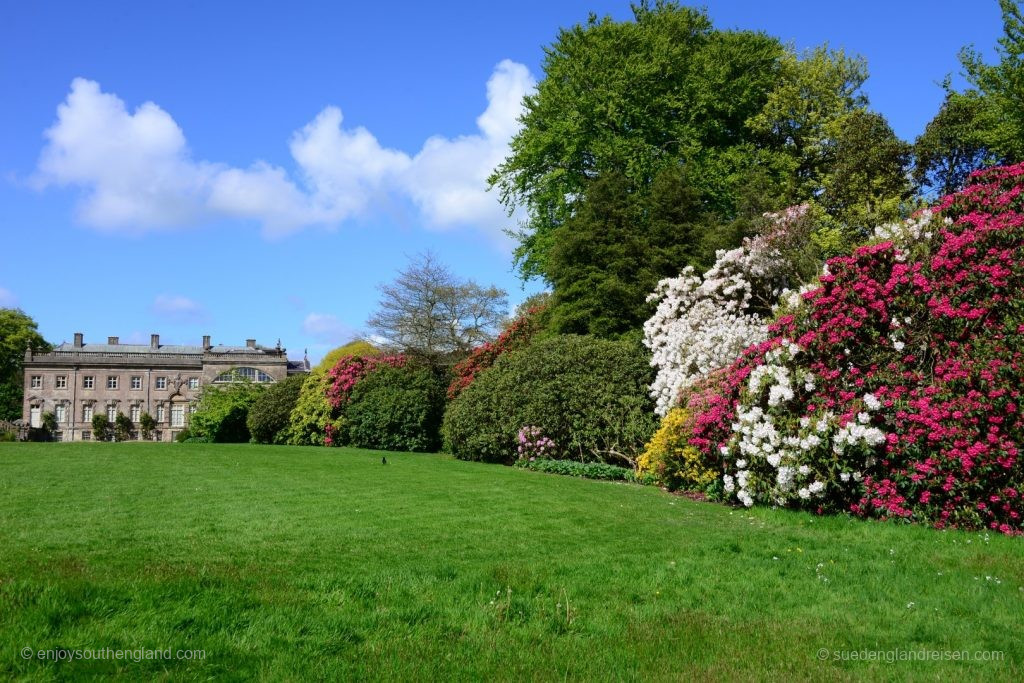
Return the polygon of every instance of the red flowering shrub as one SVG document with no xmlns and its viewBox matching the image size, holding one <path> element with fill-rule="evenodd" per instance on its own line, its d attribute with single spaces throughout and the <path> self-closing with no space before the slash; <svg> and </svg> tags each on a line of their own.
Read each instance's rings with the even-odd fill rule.
<svg viewBox="0 0 1024 683">
<path fill-rule="evenodd" d="M 541 329 L 540 316 L 544 309 L 544 306 L 534 306 L 527 309 L 526 313 L 514 320 L 509 327 L 496 338 L 494 342 L 488 342 L 473 350 L 469 356 L 454 366 L 453 371 L 454 377 L 447 390 L 447 398 L 451 400 L 457 397 L 462 390 L 469 386 L 480 372 L 492 366 L 499 356 L 509 351 L 526 346 L 537 332 Z"/>
<path fill-rule="evenodd" d="M 708 456 L 724 458 L 723 486 L 729 496 L 747 505 L 758 503 L 789 505 L 820 511 L 847 510 L 861 516 L 926 521 L 938 527 L 989 528 L 1006 533 L 1024 532 L 1024 475 L 1019 448 L 1024 432 L 1020 407 L 1024 333 L 1024 164 L 978 173 L 969 187 L 940 201 L 933 211 L 901 226 L 884 226 L 875 232 L 880 238 L 846 256 L 830 260 L 817 288 L 807 292 L 774 323 L 769 341 L 746 350 L 714 383 L 717 394 L 688 400 L 704 406 L 695 422 L 690 443 Z"/>
<path fill-rule="evenodd" d="M 403 367 L 406 363 L 406 359 L 403 355 L 385 356 L 367 356 L 343 355 L 327 373 L 324 390 L 330 410 L 324 429 L 323 443 L 327 446 L 342 446 L 347 440 L 347 432 L 343 427 L 345 409 L 351 399 L 353 389 L 364 378 L 380 367 Z"/>
</svg>

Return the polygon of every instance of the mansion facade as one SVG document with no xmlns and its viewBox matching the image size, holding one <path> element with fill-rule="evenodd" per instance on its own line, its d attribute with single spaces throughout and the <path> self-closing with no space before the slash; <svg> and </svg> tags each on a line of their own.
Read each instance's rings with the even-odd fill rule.
<svg viewBox="0 0 1024 683">
<path fill-rule="evenodd" d="M 148 413 L 157 421 L 151 439 L 171 442 L 186 425 L 203 386 L 247 380 L 259 383 L 274 383 L 290 375 L 309 372 L 309 360 L 290 361 L 280 343 L 271 348 L 258 345 L 254 339 L 247 340 L 245 346 L 212 346 L 209 335 L 204 337 L 202 346 L 160 345 L 159 335 L 153 334 L 149 345 L 120 344 L 118 337 L 109 337 L 106 344 L 84 343 L 83 333 L 76 333 L 72 344 L 63 343 L 48 353 L 26 351 L 24 363 L 23 425 L 39 428 L 44 413 L 52 412 L 56 418 L 55 439 L 66 441 L 87 441 L 93 439 L 92 422 L 94 415 L 103 414 L 113 423 L 119 412 L 130 418 L 135 426 L 137 439 L 141 414 Z"/>
</svg>

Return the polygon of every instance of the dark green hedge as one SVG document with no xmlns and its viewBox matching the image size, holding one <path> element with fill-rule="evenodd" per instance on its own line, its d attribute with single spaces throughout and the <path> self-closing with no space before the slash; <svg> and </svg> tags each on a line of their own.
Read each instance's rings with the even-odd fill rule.
<svg viewBox="0 0 1024 683">
<path fill-rule="evenodd" d="M 248 412 L 246 423 L 253 442 L 267 444 L 284 444 L 287 440 L 291 413 L 297 403 L 306 375 L 302 374 L 289 377 L 282 381 L 271 385 L 257 397 Z"/>
<path fill-rule="evenodd" d="M 656 427 L 654 408 L 647 391 L 653 374 L 646 354 L 637 342 L 611 341 L 587 336 L 561 335 L 536 341 L 527 347 L 502 356 L 448 405 L 443 428 L 446 449 L 460 459 L 510 463 L 517 459 L 517 437 L 521 428 L 534 425 L 555 442 L 557 459 L 628 464 L 635 459 Z"/>
<path fill-rule="evenodd" d="M 357 383 L 354 388 L 345 415 L 348 444 L 356 447 L 389 450 L 431 452 L 440 448 L 440 429 L 448 378 L 438 371 L 425 367 L 408 365 L 401 367 L 380 366 Z"/>
</svg>

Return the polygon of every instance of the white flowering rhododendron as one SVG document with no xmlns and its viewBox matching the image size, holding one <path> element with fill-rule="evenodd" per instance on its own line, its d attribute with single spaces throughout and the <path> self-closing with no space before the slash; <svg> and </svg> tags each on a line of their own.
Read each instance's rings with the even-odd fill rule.
<svg viewBox="0 0 1024 683">
<path fill-rule="evenodd" d="M 757 311 L 767 314 L 783 290 L 793 269 L 777 246 L 789 236 L 788 229 L 808 212 L 808 205 L 801 205 L 777 214 L 766 214 L 772 225 L 765 233 L 744 241 L 743 246 L 732 250 L 716 252 L 716 262 L 701 278 L 688 266 L 678 277 L 662 280 L 647 301 L 658 301 L 656 312 L 644 325 L 645 344 L 652 352 L 652 364 L 658 371 L 651 389 L 658 414 L 664 416 L 677 401 L 681 391 L 703 377 L 733 361 L 744 348 L 767 339 L 766 319 Z"/>
<path fill-rule="evenodd" d="M 878 398 L 869 393 L 862 397 L 863 411 L 840 427 L 839 417 L 828 410 L 813 420 L 807 416 L 794 420 L 790 404 L 800 398 L 812 395 L 816 387 L 814 374 L 793 361 L 802 351 L 797 344 L 784 339 L 780 346 L 766 354 L 765 363 L 752 370 L 732 427 L 733 437 L 721 450 L 725 461 L 732 465 L 723 477 L 724 492 L 748 508 L 755 503 L 782 505 L 802 505 L 825 496 L 829 487 L 856 486 L 863 478 L 863 470 L 875 464 L 870 449 L 885 442 L 885 434 L 872 424 L 872 414 L 882 406 Z"/>
</svg>

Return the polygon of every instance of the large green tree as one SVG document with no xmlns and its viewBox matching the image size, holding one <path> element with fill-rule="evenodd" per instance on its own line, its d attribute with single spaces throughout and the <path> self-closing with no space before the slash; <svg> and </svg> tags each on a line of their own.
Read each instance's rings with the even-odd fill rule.
<svg viewBox="0 0 1024 683">
<path fill-rule="evenodd" d="M 489 179 L 509 208 L 524 205 L 529 216 L 519 235 L 516 261 L 523 277 L 543 276 L 557 238 L 555 233 L 577 210 L 592 180 L 606 173 L 619 173 L 637 198 L 645 196 L 661 169 L 679 167 L 707 206 L 727 216 L 734 211 L 738 192 L 758 164 L 756 144 L 746 121 L 761 111 L 777 79 L 784 48 L 777 39 L 751 31 L 716 31 L 703 11 L 666 2 L 644 3 L 634 6 L 634 21 L 622 22 L 591 16 L 588 22 L 560 32 L 555 43 L 546 49 L 543 77 L 535 93 L 525 98 L 522 128 L 510 143 L 510 154 Z"/>
<path fill-rule="evenodd" d="M 874 226 L 899 219 L 905 202 L 913 195 L 908 172 L 911 156 L 911 146 L 897 137 L 882 115 L 859 108 L 837 119 L 827 126 L 828 141 L 823 145 L 826 171 L 821 179 L 822 191 L 818 200 L 829 216 L 841 226 L 852 242 L 859 241 L 868 235 Z"/>
<path fill-rule="evenodd" d="M 621 173 L 614 171 L 600 176 L 589 184 L 578 210 L 554 231 L 553 247 L 544 263 L 543 276 L 552 284 L 554 292 L 548 311 L 550 330 L 561 333 L 592 334 L 603 337 L 615 337 L 639 328 L 650 313 L 645 299 L 660 279 L 677 274 L 683 265 L 701 263 L 718 243 L 713 239 L 719 233 L 707 225 L 699 195 L 685 179 L 681 169 L 667 168 L 656 176 L 650 193 L 639 202 L 635 200 L 630 184 Z"/>
<path fill-rule="evenodd" d="M 967 80 L 986 101 L 980 127 L 985 146 L 1007 162 L 1016 163 L 1024 160 L 1024 19 L 1020 5 L 1016 0 L 999 0 L 1003 22 L 1003 36 L 998 40 L 997 52 L 1000 62 L 986 65 L 980 53 L 972 48 L 962 50 L 961 59 Z"/>
<path fill-rule="evenodd" d="M 21 418 L 23 394 L 23 363 L 26 349 L 30 348 L 35 352 L 49 352 L 52 348 L 38 332 L 37 324 L 34 320 L 19 309 L 0 308 L 0 419 L 13 420 Z"/>
<path fill-rule="evenodd" d="M 921 190 L 942 195 L 953 193 L 964 187 L 971 172 L 1002 160 L 989 148 L 985 130 L 993 116 L 990 102 L 975 91 L 960 93 L 947 91 L 947 95 L 939 111 L 914 143 L 914 179 Z"/>
</svg>

